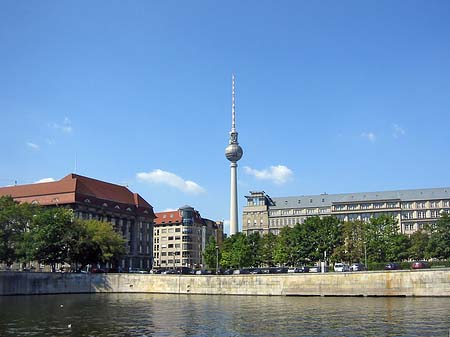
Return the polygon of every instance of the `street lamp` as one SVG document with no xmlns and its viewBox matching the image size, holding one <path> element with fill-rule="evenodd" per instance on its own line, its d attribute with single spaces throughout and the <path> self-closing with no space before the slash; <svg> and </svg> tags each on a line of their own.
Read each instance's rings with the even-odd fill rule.
<svg viewBox="0 0 450 337">
<path fill-rule="evenodd" d="M 215 246 L 216 252 L 216 274 L 218 273 L 219 267 L 219 246 L 217 245 Z"/>
</svg>

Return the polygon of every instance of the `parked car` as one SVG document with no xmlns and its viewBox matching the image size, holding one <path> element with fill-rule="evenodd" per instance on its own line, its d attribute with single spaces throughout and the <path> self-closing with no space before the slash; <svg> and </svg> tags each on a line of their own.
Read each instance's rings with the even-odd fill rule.
<svg viewBox="0 0 450 337">
<path fill-rule="evenodd" d="M 206 270 L 202 269 L 198 270 L 196 270 L 195 274 L 198 275 L 207 275 L 211 274 L 211 271 Z"/>
<path fill-rule="evenodd" d="M 367 269 L 365 265 L 361 263 L 354 263 L 349 267 L 350 271 L 366 271 Z"/>
<path fill-rule="evenodd" d="M 261 269 L 259 268 L 254 268 L 250 270 L 250 274 L 261 274 L 263 273 Z"/>
<path fill-rule="evenodd" d="M 350 269 L 348 265 L 343 263 L 335 263 L 334 266 L 334 271 L 337 272 L 346 272 L 350 271 Z"/>
<path fill-rule="evenodd" d="M 275 273 L 286 273 L 288 272 L 288 268 L 286 267 L 279 267 L 275 269 Z"/>
<path fill-rule="evenodd" d="M 152 269 L 151 271 L 150 269 L 150 274 L 161 274 L 162 273 L 161 269 Z"/>
<path fill-rule="evenodd" d="M 248 274 L 250 273 L 249 270 L 245 269 L 237 269 L 233 271 L 234 276 L 235 275 L 242 274 Z"/>
<path fill-rule="evenodd" d="M 223 273 L 223 275 L 232 275 L 233 274 L 233 270 L 231 269 L 226 269 Z"/>
<path fill-rule="evenodd" d="M 299 267 L 293 267 L 288 269 L 288 273 L 302 273 L 309 272 L 309 267 L 303 266 Z"/>
<path fill-rule="evenodd" d="M 411 269 L 426 269 L 430 268 L 430 264 L 428 262 L 424 261 L 416 261 L 411 264 Z"/>
<path fill-rule="evenodd" d="M 174 269 L 171 269 L 167 270 L 163 272 L 161 273 L 163 274 L 167 274 L 165 275 L 172 274 L 178 274 L 180 273 L 176 270 Z"/>
<path fill-rule="evenodd" d="M 91 268 L 90 271 L 90 273 L 105 273 L 105 270 L 100 268 Z"/>
<path fill-rule="evenodd" d="M 142 269 L 136 268 L 129 268 L 129 273 L 133 273 L 144 274 L 148 273 L 148 271 Z"/>
<path fill-rule="evenodd" d="M 390 263 L 386 264 L 384 269 L 387 270 L 400 270 L 401 268 L 400 264 L 396 263 Z"/>
</svg>

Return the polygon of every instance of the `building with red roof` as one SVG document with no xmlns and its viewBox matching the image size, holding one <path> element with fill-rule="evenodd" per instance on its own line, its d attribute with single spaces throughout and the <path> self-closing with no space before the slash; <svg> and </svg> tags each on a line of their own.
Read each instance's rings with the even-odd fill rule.
<svg viewBox="0 0 450 337">
<path fill-rule="evenodd" d="M 137 268 L 150 269 L 152 265 L 153 224 L 155 217 L 152 206 L 138 194 L 130 191 L 127 187 L 106 182 L 72 173 L 57 181 L 5 187 L 0 187 L 0 196 L 12 196 L 16 201 L 29 203 L 49 207 L 67 207 L 73 210 L 76 217 L 83 219 L 93 219 L 112 223 L 116 231 L 122 234 L 127 240 L 127 254 L 121 263 L 122 269 Z"/>
<path fill-rule="evenodd" d="M 156 213 L 157 218 L 155 220 L 153 233 L 154 237 L 153 256 L 154 266 L 166 269 L 173 269 L 183 267 L 195 268 L 204 267 L 203 254 L 206 245 L 212 236 L 215 238 L 216 242 L 221 243 L 223 236 L 223 223 L 202 218 L 199 212 L 190 206 L 185 205 L 176 210 Z"/>
</svg>

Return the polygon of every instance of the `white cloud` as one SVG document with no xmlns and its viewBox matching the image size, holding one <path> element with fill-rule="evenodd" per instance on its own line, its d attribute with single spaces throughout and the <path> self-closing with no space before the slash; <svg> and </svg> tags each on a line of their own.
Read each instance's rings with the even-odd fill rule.
<svg viewBox="0 0 450 337">
<path fill-rule="evenodd" d="M 27 142 L 26 145 L 34 150 L 39 150 L 40 148 L 41 147 L 37 144 L 31 142 Z"/>
<path fill-rule="evenodd" d="M 162 211 L 163 212 L 172 212 L 178 210 L 174 208 L 167 208 Z"/>
<path fill-rule="evenodd" d="M 62 124 L 54 123 L 52 125 L 54 128 L 59 130 L 65 133 L 71 133 L 73 130 L 70 119 L 67 117 L 65 117 L 63 122 Z"/>
<path fill-rule="evenodd" d="M 282 165 L 278 165 L 276 166 L 270 166 L 270 169 L 257 170 L 247 166 L 244 167 L 244 170 L 247 174 L 252 175 L 256 178 L 262 180 L 269 180 L 277 184 L 283 184 L 290 180 L 293 175 L 293 171 L 286 166 Z"/>
<path fill-rule="evenodd" d="M 404 129 L 400 126 L 397 124 L 392 124 L 392 126 L 393 134 L 392 134 L 394 138 L 398 138 L 405 135 L 406 133 L 405 129 Z"/>
<path fill-rule="evenodd" d="M 53 182 L 56 180 L 53 178 L 45 178 L 41 179 L 33 183 L 42 183 Z"/>
<path fill-rule="evenodd" d="M 370 142 L 374 143 L 376 140 L 376 135 L 372 132 L 363 132 L 361 135 L 361 137 L 368 139 Z"/>
<path fill-rule="evenodd" d="M 185 180 L 173 173 L 159 169 L 154 170 L 146 173 L 146 172 L 137 173 L 136 176 L 139 181 L 151 183 L 168 185 L 189 194 L 198 194 L 206 192 L 205 189 L 193 181 Z"/>
</svg>

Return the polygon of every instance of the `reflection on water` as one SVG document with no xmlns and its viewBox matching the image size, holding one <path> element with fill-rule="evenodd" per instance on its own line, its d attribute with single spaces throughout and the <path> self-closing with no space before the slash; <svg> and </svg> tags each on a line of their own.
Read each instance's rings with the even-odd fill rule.
<svg viewBox="0 0 450 337">
<path fill-rule="evenodd" d="M 82 295 L 63 295 L 0 297 L 0 336 L 445 336 L 449 336 L 450 320 L 450 298 L 355 298 L 321 297 L 273 297 L 176 295 L 148 294 L 84 294 Z"/>
</svg>

